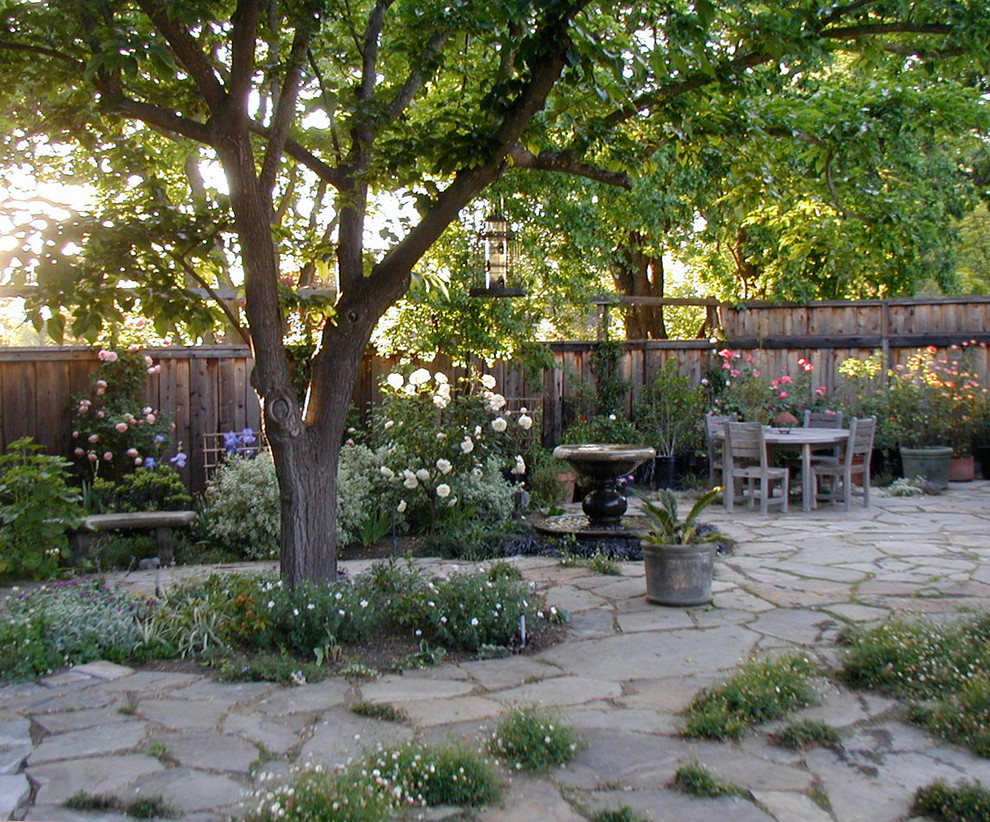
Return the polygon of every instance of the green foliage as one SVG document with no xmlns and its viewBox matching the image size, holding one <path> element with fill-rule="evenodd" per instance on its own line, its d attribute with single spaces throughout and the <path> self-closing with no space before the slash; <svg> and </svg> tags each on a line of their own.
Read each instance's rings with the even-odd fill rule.
<svg viewBox="0 0 990 822">
<path fill-rule="evenodd" d="M 592 817 L 592 822 L 648 822 L 646 817 L 638 813 L 628 806 L 624 806 L 615 810 L 606 810 L 600 811 Z"/>
<path fill-rule="evenodd" d="M 978 783 L 965 783 L 954 786 L 950 786 L 942 780 L 938 780 L 918 789 L 915 794 L 911 812 L 914 816 L 923 816 L 939 822 L 982 822 L 990 817 L 990 790 Z"/>
<path fill-rule="evenodd" d="M 783 747 L 799 750 L 815 747 L 833 747 L 840 743 L 842 736 L 841 731 L 823 722 L 815 720 L 803 719 L 788 724 L 778 732 L 770 736 L 772 742 Z"/>
<path fill-rule="evenodd" d="M 687 516 L 683 520 L 679 519 L 677 497 L 669 490 L 665 489 L 661 491 L 659 504 L 642 497 L 644 511 L 649 521 L 650 527 L 643 540 L 655 545 L 685 545 L 724 540 L 725 536 L 713 529 L 704 529 L 697 519 L 700 514 L 717 499 L 722 490 L 719 486 L 707 491 L 696 500 Z"/>
<path fill-rule="evenodd" d="M 726 796 L 747 796 L 747 791 L 733 784 L 720 779 L 715 776 L 701 764 L 693 763 L 679 768 L 675 773 L 672 786 L 691 796 L 698 798 L 716 798 Z"/>
<path fill-rule="evenodd" d="M 524 707 L 515 710 L 501 720 L 489 741 L 489 751 L 507 761 L 513 769 L 531 772 L 542 772 L 571 761 L 577 753 L 578 745 L 572 729 L 551 713 L 534 707 Z"/>
<path fill-rule="evenodd" d="M 68 485 L 67 465 L 61 458 L 39 454 L 41 446 L 34 444 L 28 437 L 11 443 L 6 453 L 0 455 L 0 578 L 45 578 L 54 574 L 68 547 L 67 531 L 78 526 L 84 514 L 79 493 Z"/>
<path fill-rule="evenodd" d="M 663 364 L 652 384 L 644 393 L 636 407 L 635 426 L 643 435 L 643 442 L 655 448 L 659 456 L 672 456 L 689 453 L 700 446 L 702 433 L 700 424 L 704 411 L 704 396 L 702 388 L 681 372 L 676 359 L 670 357 Z"/>
<path fill-rule="evenodd" d="M 642 444 L 644 437 L 628 418 L 623 415 L 610 414 L 608 415 L 597 415 L 590 418 L 581 418 L 567 427 L 562 434 L 561 443 L 570 444 L 593 443 Z"/>
<path fill-rule="evenodd" d="M 946 738 L 966 745 L 980 755 L 990 757 L 990 617 L 978 616 L 943 625 L 925 621 L 892 620 L 870 630 L 858 631 L 850 636 L 841 674 L 849 681 L 863 687 L 874 688 L 910 702 L 909 714 L 913 721 Z"/>
<path fill-rule="evenodd" d="M 66 808 L 86 812 L 100 812 L 119 813 L 138 819 L 171 819 L 180 817 L 179 813 L 160 796 L 139 797 L 128 802 L 110 794 L 91 794 L 80 790 L 64 802 Z"/>
<path fill-rule="evenodd" d="M 281 515 L 281 505 L 274 465 L 269 451 L 263 451 L 252 459 L 237 458 L 226 460 L 218 467 L 207 488 L 205 519 L 207 533 L 225 547 L 235 550 L 248 559 L 264 559 L 278 556 Z"/>
<path fill-rule="evenodd" d="M 301 661 L 297 658 L 283 654 L 264 653 L 247 656 L 233 656 L 222 659 L 215 675 L 218 680 L 226 682 L 272 682 L 297 685 L 307 682 L 318 682 L 326 676 L 327 670 L 318 664 Z"/>
<path fill-rule="evenodd" d="M 350 708 L 351 712 L 363 717 L 383 721 L 400 723 L 406 721 L 407 717 L 405 712 L 387 703 L 374 703 L 363 701 L 354 704 Z"/>
<path fill-rule="evenodd" d="M 151 469 L 140 469 L 124 475 L 117 482 L 99 477 L 95 478 L 92 485 L 92 492 L 102 510 L 127 512 L 188 510 L 193 501 L 178 473 L 171 466 L 159 465 Z"/>
<path fill-rule="evenodd" d="M 387 455 L 383 448 L 375 450 L 361 444 L 346 444 L 341 448 L 338 470 L 338 540 L 341 546 L 359 542 L 366 547 L 387 534 L 391 526 L 391 513 L 396 501 L 392 486 L 379 470 L 386 464 Z"/>
<path fill-rule="evenodd" d="M 809 680 L 815 669 L 805 658 L 798 656 L 787 656 L 764 661 L 750 660 L 719 687 L 702 691 L 693 701 L 687 712 L 687 718 L 683 732 L 685 736 L 712 739 L 739 738 L 748 727 L 780 717 L 792 710 L 812 703 L 816 697 Z"/>
</svg>

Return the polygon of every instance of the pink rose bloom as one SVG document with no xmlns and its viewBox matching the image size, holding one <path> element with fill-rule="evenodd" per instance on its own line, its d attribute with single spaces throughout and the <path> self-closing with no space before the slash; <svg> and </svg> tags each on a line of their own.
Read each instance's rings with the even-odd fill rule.
<svg viewBox="0 0 990 822">
<path fill-rule="evenodd" d="M 140 346 L 135 343 L 128 346 L 128 352 L 132 354 L 136 353 L 140 350 Z"/>
<path fill-rule="evenodd" d="M 113 453 L 108 451 L 103 454 L 103 459 L 106 461 L 111 461 L 113 458 Z"/>
<path fill-rule="evenodd" d="M 83 456 L 85 452 L 82 448 L 78 447 L 74 449 L 74 454 L 79 457 Z"/>
<path fill-rule="evenodd" d="M 95 392 L 97 396 L 103 396 L 105 393 L 105 388 L 101 387 L 98 387 Z"/>
<path fill-rule="evenodd" d="M 96 413 L 96 416 L 101 419 L 105 418 L 105 412 L 101 410 Z"/>
<path fill-rule="evenodd" d="M 735 378 L 740 376 L 740 372 L 736 369 L 731 369 L 730 372 L 730 377 Z"/>
<path fill-rule="evenodd" d="M 73 439 L 74 438 L 78 438 L 79 436 L 79 432 L 77 431 L 73 431 L 71 435 Z"/>
<path fill-rule="evenodd" d="M 134 459 L 134 462 L 135 466 L 139 466 L 143 465 L 143 458 L 139 457 L 138 457 Z"/>
<path fill-rule="evenodd" d="M 138 453 L 137 449 L 133 448 L 129 448 L 126 452 L 127 456 L 132 457 L 132 458 L 138 456 L 139 451 Z"/>
<path fill-rule="evenodd" d="M 106 388 L 108 384 L 105 380 L 100 379 L 96 381 L 95 385 L 99 388 L 105 389 Z"/>
<path fill-rule="evenodd" d="M 92 462 L 96 462 L 98 458 L 96 454 L 93 452 L 89 452 L 87 456 L 88 456 L 88 459 Z"/>
<path fill-rule="evenodd" d="M 156 418 L 154 414 L 150 413 L 145 416 L 145 422 L 152 424 L 156 421 Z"/>
<path fill-rule="evenodd" d="M 118 356 L 115 351 L 105 350 L 100 350 L 97 355 L 98 359 L 102 362 L 106 362 L 111 363 L 117 360 Z"/>
<path fill-rule="evenodd" d="M 779 398 L 782 399 L 786 399 L 789 395 L 789 393 L 785 391 L 781 391 L 779 394 Z"/>
<path fill-rule="evenodd" d="M 119 422 L 115 427 L 116 431 L 120 433 L 125 433 L 128 429 L 128 425 L 124 422 Z"/>
<path fill-rule="evenodd" d="M 152 357 L 147 355 L 145 355 L 143 359 L 146 365 L 149 366 L 153 365 L 154 362 Z"/>
<path fill-rule="evenodd" d="M 95 443 L 99 441 L 99 435 L 95 434 L 93 434 L 88 437 L 88 441 L 91 443 Z"/>
</svg>

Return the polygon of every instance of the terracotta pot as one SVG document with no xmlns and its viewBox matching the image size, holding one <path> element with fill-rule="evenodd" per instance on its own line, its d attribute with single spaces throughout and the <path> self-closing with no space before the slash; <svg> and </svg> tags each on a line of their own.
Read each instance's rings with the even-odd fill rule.
<svg viewBox="0 0 990 822">
<path fill-rule="evenodd" d="M 782 426 L 794 426 L 799 424 L 799 420 L 794 415 L 787 411 L 782 411 L 775 416 L 773 421 L 775 425 Z"/>
<path fill-rule="evenodd" d="M 974 456 L 969 456 L 955 457 L 951 460 L 949 468 L 949 481 L 958 482 L 972 481 L 975 476 L 975 465 Z"/>
</svg>

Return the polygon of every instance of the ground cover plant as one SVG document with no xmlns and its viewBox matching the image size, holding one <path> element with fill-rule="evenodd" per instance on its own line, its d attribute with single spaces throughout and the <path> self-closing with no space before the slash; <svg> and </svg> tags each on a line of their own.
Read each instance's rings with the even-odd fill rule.
<svg viewBox="0 0 990 822">
<path fill-rule="evenodd" d="M 746 791 L 738 786 L 718 778 L 702 765 L 698 763 L 693 763 L 682 767 L 677 770 L 671 783 L 673 787 L 691 796 L 699 798 L 716 798 L 726 796 L 733 796 L 746 797 Z"/>
<path fill-rule="evenodd" d="M 91 794 L 83 792 L 77 792 L 64 803 L 67 808 L 78 811 L 119 813 L 139 819 L 168 819 L 177 818 L 181 815 L 160 796 L 137 797 L 129 801 L 107 794 Z"/>
<path fill-rule="evenodd" d="M 532 772 L 542 772 L 570 761 L 576 755 L 578 744 L 571 728 L 550 712 L 534 707 L 523 707 L 513 711 L 502 720 L 492 735 L 489 744 L 489 751 L 503 759 L 514 769 Z"/>
<path fill-rule="evenodd" d="M 952 786 L 941 780 L 936 781 L 917 790 L 911 812 L 941 822 L 984 822 L 990 818 L 990 790 L 978 784 L 968 783 Z"/>
<path fill-rule="evenodd" d="M 840 730 L 821 721 L 806 719 L 800 719 L 788 724 L 778 732 L 770 735 L 770 741 L 779 746 L 797 750 L 802 750 L 814 747 L 827 747 L 839 745 L 842 735 Z"/>
<path fill-rule="evenodd" d="M 855 685 L 875 689 L 908 702 L 910 718 L 919 725 L 951 741 L 962 743 L 981 756 L 990 756 L 990 616 L 981 615 L 941 625 L 928 621 L 893 620 L 875 628 L 854 632 L 846 638 L 846 654 L 841 673 L 845 679 Z"/>
<path fill-rule="evenodd" d="M 0 675 L 8 679 L 29 678 L 63 664 L 75 664 L 98 658 L 137 662 L 153 658 L 189 657 L 210 663 L 224 680 L 260 679 L 299 683 L 334 673 L 361 678 L 378 675 L 375 666 L 355 656 L 354 649 L 367 644 L 384 656 L 371 662 L 392 667 L 422 667 L 441 661 L 449 651 L 496 656 L 520 644 L 520 628 L 524 622 L 530 639 L 564 616 L 545 605 L 543 597 L 506 562 L 480 571 L 431 580 L 413 564 L 393 561 L 374 565 L 354 580 L 343 577 L 329 584 L 305 582 L 290 590 L 274 575 L 220 575 L 175 589 L 159 599 L 129 596 L 94 579 L 82 579 L 15 594 L 8 602 L 0 627 Z"/>
<path fill-rule="evenodd" d="M 311 820 L 326 822 L 383 822 L 394 818 L 403 809 L 444 805 L 479 806 L 495 801 L 502 792 L 497 771 L 489 759 L 461 744 L 428 745 L 415 740 L 395 748 L 380 745 L 360 759 L 343 768 L 328 771 L 319 766 L 297 770 L 286 784 L 260 788 L 254 796 L 256 805 L 246 815 L 247 822 L 300 822 Z"/>
<path fill-rule="evenodd" d="M 747 728 L 782 716 L 793 709 L 811 704 L 815 701 L 815 692 L 810 681 L 816 669 L 804 656 L 790 655 L 774 659 L 749 661 L 720 686 L 702 691 L 689 706 L 683 732 L 685 736 L 712 739 L 739 738 Z"/>
</svg>

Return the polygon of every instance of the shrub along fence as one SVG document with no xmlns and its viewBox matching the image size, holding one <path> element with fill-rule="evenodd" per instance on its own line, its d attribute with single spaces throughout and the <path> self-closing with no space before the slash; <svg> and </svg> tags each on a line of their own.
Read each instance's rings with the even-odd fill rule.
<svg viewBox="0 0 990 822">
<path fill-rule="evenodd" d="M 798 358 L 805 358 L 815 365 L 815 383 L 834 389 L 838 365 L 847 358 L 866 358 L 879 352 L 887 365 L 903 362 L 917 348 L 930 345 L 941 349 L 965 342 L 990 343 L 990 296 L 960 299 L 927 299 L 817 303 L 809 305 L 750 304 L 746 306 L 718 306 L 721 339 L 680 341 L 629 341 L 620 363 L 620 374 L 629 384 L 624 406 L 629 413 L 667 359 L 676 358 L 683 372 L 697 382 L 720 360 L 716 352 L 725 347 L 755 356 L 756 365 L 768 376 L 796 372 Z M 249 349 L 243 346 L 165 347 L 147 351 L 163 366 L 160 373 L 148 377 L 146 401 L 176 422 L 175 437 L 190 456 L 182 476 L 192 490 L 201 490 L 204 482 L 204 436 L 212 442 L 218 432 L 260 427 L 260 408 L 249 381 L 252 364 Z M 90 375 L 98 364 L 95 348 L 0 348 L 0 451 L 20 437 L 30 436 L 46 447 L 47 453 L 70 454 L 72 396 L 90 389 Z M 584 387 L 594 384 L 594 342 L 549 343 L 556 365 L 534 375 L 517 363 L 500 362 L 486 368 L 512 405 L 542 410 L 544 444 L 556 443 L 567 424 L 582 410 L 576 400 Z M 354 396 L 356 406 L 362 410 L 377 402 L 379 381 L 398 366 L 396 361 L 369 356 L 363 365 Z M 990 358 L 987 347 L 975 347 L 973 368 L 990 386 Z M 441 358 L 426 366 L 452 374 L 449 362 Z"/>
</svg>

